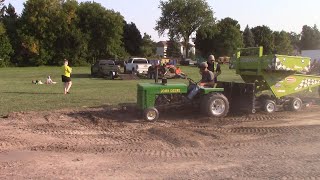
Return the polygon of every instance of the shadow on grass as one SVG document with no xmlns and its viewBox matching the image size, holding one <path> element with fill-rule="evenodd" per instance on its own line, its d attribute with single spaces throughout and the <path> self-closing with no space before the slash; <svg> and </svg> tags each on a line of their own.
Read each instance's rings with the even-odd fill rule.
<svg viewBox="0 0 320 180">
<path fill-rule="evenodd" d="M 51 93 L 47 92 L 49 93 L 45 92 L 3 92 L 1 93 L 8 94 L 28 94 L 32 95 L 35 94 L 41 94 L 45 95 L 46 94 L 51 95 L 64 94 L 62 93 Z"/>
<path fill-rule="evenodd" d="M 71 78 L 91 78 L 93 77 L 89 74 L 73 74 L 72 73 Z"/>
</svg>

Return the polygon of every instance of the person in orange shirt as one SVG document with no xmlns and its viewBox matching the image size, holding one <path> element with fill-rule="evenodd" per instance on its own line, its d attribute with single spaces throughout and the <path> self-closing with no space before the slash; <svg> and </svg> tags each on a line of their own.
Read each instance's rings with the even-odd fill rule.
<svg viewBox="0 0 320 180">
<path fill-rule="evenodd" d="M 64 65 L 62 67 L 63 73 L 62 77 L 62 81 L 64 84 L 64 94 L 69 94 L 69 91 L 72 85 L 71 76 L 72 68 L 68 66 L 68 60 L 65 59 L 64 61 Z"/>
</svg>

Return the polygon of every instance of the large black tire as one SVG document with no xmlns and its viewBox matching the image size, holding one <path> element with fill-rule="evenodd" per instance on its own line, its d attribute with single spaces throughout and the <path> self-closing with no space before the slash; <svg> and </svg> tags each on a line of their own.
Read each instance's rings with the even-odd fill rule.
<svg viewBox="0 0 320 180">
<path fill-rule="evenodd" d="M 211 93 L 213 94 L 209 94 L 201 98 L 201 104 L 200 106 L 202 110 L 205 114 L 206 115 L 210 117 L 224 117 L 228 114 L 229 110 L 229 104 L 228 100 L 223 94 L 217 93 Z"/>
<path fill-rule="evenodd" d="M 157 109 L 153 107 L 152 108 L 148 108 L 144 110 L 143 115 L 144 119 L 147 121 L 152 122 L 156 121 L 159 117 L 159 113 Z"/>
<path fill-rule="evenodd" d="M 268 113 L 274 113 L 276 110 L 276 103 L 274 101 L 270 100 L 265 100 L 264 103 L 263 110 Z"/>
<path fill-rule="evenodd" d="M 288 106 L 289 110 L 294 111 L 300 111 L 302 108 L 303 104 L 301 99 L 296 97 L 294 98 L 292 98 L 289 102 Z"/>
</svg>

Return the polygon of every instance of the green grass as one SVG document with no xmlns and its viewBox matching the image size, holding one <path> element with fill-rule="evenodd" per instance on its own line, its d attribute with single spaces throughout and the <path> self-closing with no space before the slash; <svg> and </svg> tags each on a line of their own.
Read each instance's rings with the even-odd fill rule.
<svg viewBox="0 0 320 180">
<path fill-rule="evenodd" d="M 107 105 L 116 105 L 120 103 L 132 103 L 136 102 L 136 85 L 140 82 L 154 82 L 151 80 L 130 80 L 126 81 L 122 80 L 108 80 L 100 78 L 90 78 L 90 67 L 74 67 L 72 77 L 73 85 L 70 91 L 72 93 L 68 95 L 63 95 L 63 84 L 61 81 L 61 67 L 29 67 L 27 68 L 0 68 L 0 94 L 1 92 L 0 101 L 1 106 L 0 111 L 0 115 L 4 115 L 14 111 L 37 111 L 55 109 L 90 107 L 97 107 Z M 226 81 L 241 81 L 241 78 L 232 71 L 227 68 L 227 66 L 222 66 L 222 73 L 219 78 L 219 80 Z M 200 75 L 197 68 L 193 67 L 186 67 L 182 66 L 182 71 L 192 78 L 196 80 L 200 79 Z M 49 74 L 53 80 L 59 82 L 55 85 L 35 85 L 30 82 L 37 79 L 44 81 Z M 178 80 L 168 80 L 169 83 L 180 82 L 188 82 L 185 80 L 180 79 Z"/>
</svg>

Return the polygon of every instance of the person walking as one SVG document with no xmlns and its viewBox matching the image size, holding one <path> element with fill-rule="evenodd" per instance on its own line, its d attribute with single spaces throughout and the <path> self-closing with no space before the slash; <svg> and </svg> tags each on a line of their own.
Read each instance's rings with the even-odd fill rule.
<svg viewBox="0 0 320 180">
<path fill-rule="evenodd" d="M 68 61 L 66 58 L 64 61 L 64 65 L 62 67 L 63 73 L 62 77 L 62 81 L 64 84 L 64 94 L 68 94 L 70 93 L 69 91 L 72 85 L 71 77 L 72 69 L 70 66 L 69 68 Z"/>
</svg>

